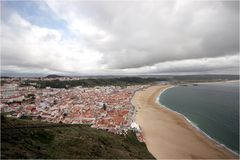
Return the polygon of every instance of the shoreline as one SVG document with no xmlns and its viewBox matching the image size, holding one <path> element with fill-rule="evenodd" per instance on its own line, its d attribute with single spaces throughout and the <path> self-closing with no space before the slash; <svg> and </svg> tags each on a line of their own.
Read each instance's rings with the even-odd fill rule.
<svg viewBox="0 0 240 160">
<path fill-rule="evenodd" d="M 236 159 L 239 157 L 234 154 L 225 148 L 224 148 L 212 140 L 192 126 L 184 117 L 168 109 L 156 102 L 157 98 L 162 92 L 170 87 L 175 87 L 172 85 L 155 85 L 141 91 L 136 92 L 132 100 L 133 105 L 137 108 L 136 118 L 136 122 L 140 125 L 147 147 L 154 157 L 158 159 L 164 158 L 165 159 L 171 158 L 172 159 L 181 158 L 185 159 L 194 158 L 208 159 L 212 158 L 217 159 L 225 158 L 230 159 Z"/>
<path fill-rule="evenodd" d="M 173 85 L 173 86 L 166 88 L 160 92 L 159 96 L 157 97 L 156 102 L 157 103 L 159 104 L 159 107 L 163 107 L 165 109 L 171 111 L 169 112 L 173 112 L 179 116 L 181 116 L 196 130 L 202 134 L 207 138 L 215 143 L 216 143 L 217 146 L 222 147 L 222 148 L 227 150 L 234 154 L 234 155 L 239 156 L 239 154 L 231 149 L 227 147 L 227 146 L 215 139 L 210 136 L 200 128 L 193 122 L 184 115 L 183 114 L 173 110 L 166 106 L 160 103 L 160 97 L 162 93 L 171 88 L 177 87 L 179 85 Z M 210 84 L 208 83 L 196 83 L 199 84 Z M 226 82 L 236 82 L 234 81 L 223 81 Z M 209 82 L 212 83 L 220 83 L 218 82 Z"/>
</svg>

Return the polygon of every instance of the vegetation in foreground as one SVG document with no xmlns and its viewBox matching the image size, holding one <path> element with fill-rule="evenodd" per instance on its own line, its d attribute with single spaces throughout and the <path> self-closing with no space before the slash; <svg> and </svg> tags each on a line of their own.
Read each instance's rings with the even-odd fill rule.
<svg viewBox="0 0 240 160">
<path fill-rule="evenodd" d="M 138 141 L 134 133 L 130 131 L 126 136 L 116 135 L 102 130 L 98 130 L 85 125 L 67 125 L 51 127 L 51 124 L 45 122 L 7 118 L 1 115 L 1 159 L 10 158 L 14 159 L 17 158 L 27 158 L 36 159 L 41 158 L 58 159 L 62 158 L 67 159 L 99 159 L 97 158 L 106 159 L 110 158 L 113 159 L 152 159 L 154 158 L 148 151 L 145 144 Z M 46 126 L 44 127 L 32 128 L 29 126 Z M 29 127 L 22 127 L 27 126 Z"/>
</svg>

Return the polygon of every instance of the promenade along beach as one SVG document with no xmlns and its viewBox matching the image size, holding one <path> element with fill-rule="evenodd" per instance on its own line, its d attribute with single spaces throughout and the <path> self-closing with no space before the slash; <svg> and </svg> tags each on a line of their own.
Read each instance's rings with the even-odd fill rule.
<svg viewBox="0 0 240 160">
<path fill-rule="evenodd" d="M 224 158 L 228 159 L 239 158 L 228 150 L 224 148 L 219 146 L 216 142 L 208 138 L 196 129 L 182 116 L 159 105 L 157 99 L 162 91 L 172 86 L 168 85 L 155 85 L 141 91 L 136 92 L 132 100 L 133 105 L 137 107 L 136 121 L 140 125 L 148 150 L 152 153 L 155 158 L 160 159 L 175 159 L 179 158 L 186 159 L 192 158 L 219 159 Z"/>
</svg>

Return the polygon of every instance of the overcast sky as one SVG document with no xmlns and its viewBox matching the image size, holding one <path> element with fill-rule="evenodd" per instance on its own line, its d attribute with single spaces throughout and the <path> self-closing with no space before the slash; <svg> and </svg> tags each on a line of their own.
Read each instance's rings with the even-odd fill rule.
<svg viewBox="0 0 240 160">
<path fill-rule="evenodd" d="M 123 1 L 92 1 L 50 0 L 48 1 L 1 1 L 1 72 L 6 73 L 61 74 L 71 74 L 75 75 L 90 74 L 200 74 L 212 73 L 235 74 L 239 73 L 239 1 L 218 1 L 212 0 L 206 1 L 189 1 L 185 0 L 171 1 Z"/>
</svg>

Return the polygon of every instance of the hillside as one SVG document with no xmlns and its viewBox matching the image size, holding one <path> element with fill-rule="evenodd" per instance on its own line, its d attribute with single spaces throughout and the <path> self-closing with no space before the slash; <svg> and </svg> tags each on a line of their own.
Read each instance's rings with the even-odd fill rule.
<svg viewBox="0 0 240 160">
<path fill-rule="evenodd" d="M 46 78 L 55 78 L 64 77 L 59 75 L 53 74 L 49 74 L 51 75 L 47 75 Z"/>
<path fill-rule="evenodd" d="M 115 86 L 119 86 L 138 85 L 147 84 L 152 83 L 156 81 L 161 81 L 162 79 L 151 78 L 147 78 L 129 77 L 124 77 L 122 78 L 104 79 L 89 79 L 71 80 L 50 80 L 52 81 L 46 80 L 27 80 L 25 81 L 20 85 L 24 86 L 28 86 L 32 84 L 30 83 L 36 83 L 35 87 L 43 88 L 47 87 L 56 88 L 68 88 L 80 86 L 85 87 L 105 86 L 113 85 Z"/>
<path fill-rule="evenodd" d="M 35 159 L 40 158 L 57 159 L 61 158 L 68 159 L 106 159 L 110 158 L 125 159 L 152 159 L 154 158 L 148 151 L 145 144 L 138 141 L 136 138 L 134 133 L 129 132 L 127 136 L 116 135 L 102 130 L 98 130 L 85 125 L 75 125 L 57 124 L 59 125 L 44 122 L 9 118 L 1 116 L 1 159 L 8 158 L 31 158 Z"/>
</svg>

